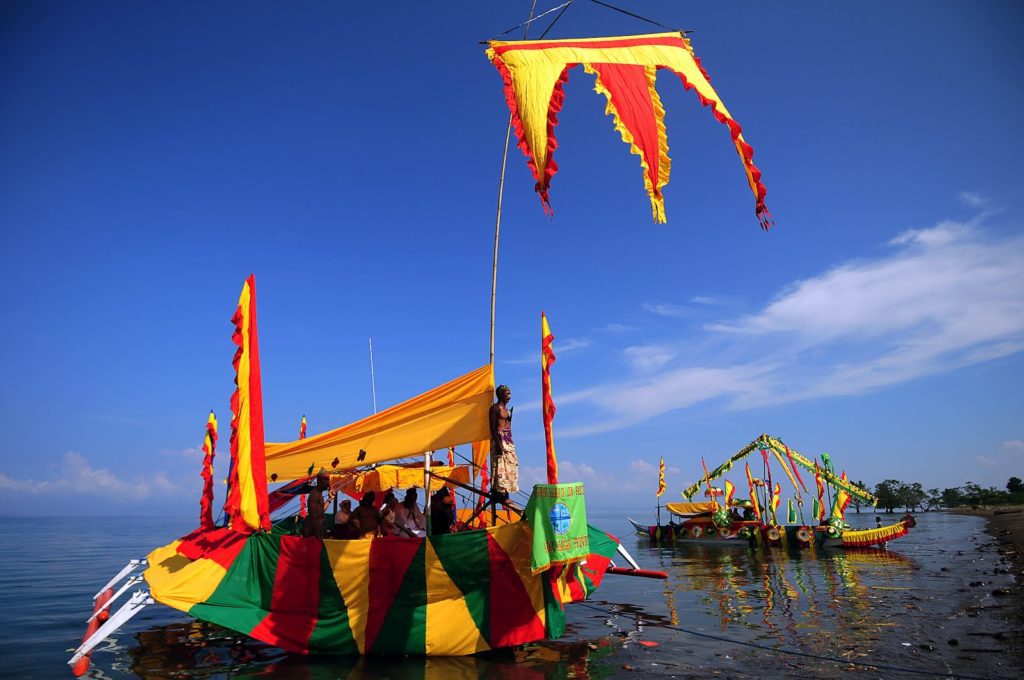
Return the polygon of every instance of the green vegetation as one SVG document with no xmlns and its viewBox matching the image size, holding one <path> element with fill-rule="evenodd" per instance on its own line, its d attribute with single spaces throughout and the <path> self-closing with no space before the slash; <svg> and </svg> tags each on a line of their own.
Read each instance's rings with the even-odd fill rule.
<svg viewBox="0 0 1024 680">
<path fill-rule="evenodd" d="M 983 506 L 1024 504 L 1024 481 L 1017 477 L 1010 477 L 1006 485 L 1006 490 L 1001 490 L 995 487 L 984 488 L 973 482 L 968 482 L 960 487 L 941 489 L 935 488 L 925 490 L 920 483 L 906 483 L 893 479 L 884 480 L 876 485 L 873 492 L 878 499 L 878 508 L 890 513 L 900 508 L 910 511 L 927 510 L 965 506 Z"/>
</svg>

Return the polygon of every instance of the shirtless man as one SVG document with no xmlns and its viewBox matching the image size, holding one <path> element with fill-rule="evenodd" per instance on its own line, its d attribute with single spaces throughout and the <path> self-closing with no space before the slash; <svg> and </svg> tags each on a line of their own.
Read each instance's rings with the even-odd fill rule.
<svg viewBox="0 0 1024 680">
<path fill-rule="evenodd" d="M 495 464 L 493 489 L 507 496 L 519 490 L 518 477 L 518 461 L 511 433 L 512 408 L 507 407 L 512 395 L 509 387 L 505 385 L 499 385 L 495 390 L 497 401 L 490 409 L 489 415 L 491 439 L 491 453 Z"/>
</svg>

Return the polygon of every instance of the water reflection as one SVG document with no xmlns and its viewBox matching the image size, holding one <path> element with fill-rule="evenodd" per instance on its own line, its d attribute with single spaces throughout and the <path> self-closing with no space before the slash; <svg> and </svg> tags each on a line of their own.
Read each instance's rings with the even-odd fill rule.
<svg viewBox="0 0 1024 680">
<path fill-rule="evenodd" d="M 126 650 L 130 663 L 126 670 L 143 678 L 200 678 L 229 675 L 236 678 L 252 678 L 268 676 L 311 680 L 381 678 L 397 680 L 457 680 L 484 677 L 502 680 L 540 680 L 553 677 L 589 679 L 594 662 L 614 653 L 617 644 L 611 636 L 583 642 L 557 641 L 465 657 L 357 657 L 292 655 L 215 625 L 199 621 L 188 621 L 155 627 L 136 634 L 135 645 Z"/>
</svg>

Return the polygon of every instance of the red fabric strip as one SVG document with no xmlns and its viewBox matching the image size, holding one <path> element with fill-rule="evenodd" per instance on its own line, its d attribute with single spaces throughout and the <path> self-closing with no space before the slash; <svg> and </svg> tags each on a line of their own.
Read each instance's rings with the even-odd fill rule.
<svg viewBox="0 0 1024 680">
<path fill-rule="evenodd" d="M 393 536 L 372 539 L 369 562 L 369 580 L 368 591 L 369 607 L 366 620 L 364 649 L 371 650 L 394 600 L 400 589 L 407 571 L 424 540 Z"/>
<path fill-rule="evenodd" d="M 656 45 L 686 49 L 681 37 L 675 36 L 665 36 L 650 38 L 627 38 L 619 40 L 586 40 L 564 41 L 540 41 L 532 43 L 514 43 L 492 47 L 496 55 L 500 55 L 512 50 L 535 50 L 542 49 L 565 48 L 600 49 Z"/>
<path fill-rule="evenodd" d="M 490 646 L 494 648 L 512 646 L 542 639 L 546 636 L 545 627 L 533 606 L 521 578 L 509 556 L 492 537 L 487 535 L 491 574 L 489 595 L 490 601 Z"/>
<path fill-rule="evenodd" d="M 620 120 L 633 137 L 634 142 L 643 154 L 643 159 L 648 165 L 648 175 L 654 195 L 661 199 L 661 191 L 658 187 L 659 165 L 659 139 L 656 115 L 644 67 L 640 65 L 602 64 L 593 63 L 589 65 L 596 71 L 601 82 L 611 95 L 611 102 L 618 114 Z"/>
<path fill-rule="evenodd" d="M 249 397 L 251 439 L 251 466 L 253 482 L 257 497 L 257 504 L 262 530 L 271 531 L 271 522 L 268 508 L 263 411 L 258 334 L 255 276 L 251 274 L 248 280 L 251 288 L 249 342 L 250 356 Z"/>
<path fill-rule="evenodd" d="M 201 558 L 210 559 L 227 569 L 239 554 L 242 549 L 249 534 L 236 531 L 229 528 L 220 528 L 211 530 L 198 529 L 182 538 L 176 552 L 194 561 Z"/>
<path fill-rule="evenodd" d="M 293 652 L 308 653 L 308 643 L 316 624 L 319 604 L 319 578 L 323 543 L 320 539 L 292 536 L 282 536 L 271 602 L 270 613 L 248 634 L 252 637 Z"/>
</svg>

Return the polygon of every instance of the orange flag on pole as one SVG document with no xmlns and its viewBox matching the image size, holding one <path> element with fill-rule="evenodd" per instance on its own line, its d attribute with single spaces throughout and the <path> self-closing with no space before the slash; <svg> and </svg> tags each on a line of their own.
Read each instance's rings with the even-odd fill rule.
<svg viewBox="0 0 1024 680">
<path fill-rule="evenodd" d="M 448 457 L 448 467 L 455 467 L 455 447 L 451 445 L 448 449 L 447 459 Z"/>
<path fill-rule="evenodd" d="M 659 467 L 659 475 L 658 490 L 656 496 L 659 497 L 664 493 L 666 489 L 665 474 L 665 466 L 664 459 L 661 457 Z"/>
<path fill-rule="evenodd" d="M 217 427 L 217 421 L 213 411 L 211 409 L 206 426 L 206 432 L 202 449 L 204 457 L 201 475 L 204 483 L 201 499 L 200 526 L 204 529 L 214 529 L 214 523 L 212 514 L 213 488 L 213 462 L 215 454 L 216 442 L 218 438 Z"/>
<path fill-rule="evenodd" d="M 255 276 L 251 275 L 244 283 L 237 307 L 232 319 L 235 329 L 231 339 L 238 347 L 233 360 L 236 376 L 236 390 L 232 396 L 231 446 L 232 468 L 229 484 L 229 493 L 225 507 L 230 528 L 239 531 L 258 529 L 269 531 L 271 527 L 267 494 L 264 427 L 256 310 Z"/>
<path fill-rule="evenodd" d="M 553 439 L 552 423 L 556 410 L 551 393 L 550 369 L 556 359 L 552 346 L 554 338 L 549 326 L 546 315 L 542 310 L 542 343 L 541 347 L 542 381 L 542 400 L 543 422 L 546 446 L 547 462 L 547 483 L 552 484 L 558 484 L 558 468 Z"/>
<path fill-rule="evenodd" d="M 306 417 L 304 414 L 301 420 L 299 432 L 299 439 L 306 439 L 307 423 Z"/>
<path fill-rule="evenodd" d="M 724 484 L 725 494 L 725 506 L 727 509 L 730 505 L 734 496 L 735 488 L 733 484 L 727 480 L 726 480 Z"/>
<path fill-rule="evenodd" d="M 707 494 L 716 509 L 719 507 L 714 491 L 712 489 L 710 482 L 710 477 L 704 460 L 702 456 L 701 460 L 702 464 L 705 474 L 705 479 L 707 487 Z"/>
</svg>

